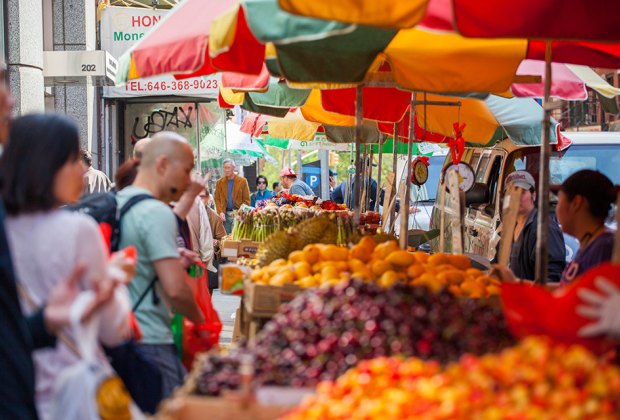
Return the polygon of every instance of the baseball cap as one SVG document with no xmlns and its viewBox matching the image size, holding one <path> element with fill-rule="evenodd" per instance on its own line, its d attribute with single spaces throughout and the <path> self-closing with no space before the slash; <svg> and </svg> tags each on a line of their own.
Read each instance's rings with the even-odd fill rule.
<svg viewBox="0 0 620 420">
<path fill-rule="evenodd" d="M 337 173 L 336 172 L 331 170 L 330 168 L 329 171 L 329 176 L 331 176 L 332 177 L 337 175 Z"/>
<path fill-rule="evenodd" d="M 290 168 L 285 168 L 280 171 L 280 177 L 297 177 L 297 174 Z"/>
<path fill-rule="evenodd" d="M 511 185 L 513 185 L 529 191 L 530 189 L 535 188 L 535 181 L 531 174 L 526 171 L 520 170 L 512 173 L 506 178 L 505 187 L 506 189 Z"/>
</svg>

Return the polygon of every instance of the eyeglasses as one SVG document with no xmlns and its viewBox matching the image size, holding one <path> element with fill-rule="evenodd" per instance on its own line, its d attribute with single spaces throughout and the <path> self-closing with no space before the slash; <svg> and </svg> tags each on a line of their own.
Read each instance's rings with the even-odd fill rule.
<svg viewBox="0 0 620 420">
<path fill-rule="evenodd" d="M 261 184 L 266 185 L 267 183 L 263 181 L 259 181 L 256 183 L 260 185 Z"/>
</svg>

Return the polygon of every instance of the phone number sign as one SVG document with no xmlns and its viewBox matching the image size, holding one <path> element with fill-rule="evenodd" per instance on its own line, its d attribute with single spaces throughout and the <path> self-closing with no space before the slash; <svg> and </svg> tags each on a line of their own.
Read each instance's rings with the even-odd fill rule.
<svg viewBox="0 0 620 420">
<path fill-rule="evenodd" d="M 107 6 L 102 10 L 100 26 L 101 49 L 106 50 L 117 59 L 138 42 L 167 14 L 170 10 Z M 219 90 L 219 76 L 217 75 L 207 78 L 200 77 L 180 80 L 176 80 L 172 75 L 168 75 L 144 79 L 140 79 L 128 82 L 125 86 L 109 87 L 104 87 L 104 96 L 110 98 L 119 98 L 145 96 L 168 96 L 173 95 L 212 98 L 217 98 Z"/>
<path fill-rule="evenodd" d="M 193 79 L 181 80 L 157 80 L 147 79 L 132 81 L 128 82 L 125 86 L 125 90 L 131 92 L 145 92 L 151 94 L 154 92 L 163 92 L 166 94 L 193 92 L 197 90 L 202 92 L 219 88 L 219 81 L 215 79 L 191 78 Z"/>
</svg>

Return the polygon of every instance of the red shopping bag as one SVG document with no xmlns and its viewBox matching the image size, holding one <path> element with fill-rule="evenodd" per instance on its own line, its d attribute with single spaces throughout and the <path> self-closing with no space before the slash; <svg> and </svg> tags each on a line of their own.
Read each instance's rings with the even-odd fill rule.
<svg viewBox="0 0 620 420">
<path fill-rule="evenodd" d="M 197 325 L 183 317 L 182 336 L 182 360 L 187 369 L 191 369 L 196 354 L 207 351 L 217 345 L 222 328 L 222 324 L 219 317 L 212 304 L 211 296 L 208 289 L 208 276 L 206 267 L 201 263 L 196 263 L 190 269 L 190 273 L 187 278 L 188 283 L 194 292 L 195 299 L 205 318 L 205 323 Z"/>
<path fill-rule="evenodd" d="M 587 288 L 598 291 L 593 282 L 599 277 L 603 277 L 620 287 L 620 265 L 605 263 L 586 272 L 566 287 L 552 292 L 542 287 L 528 284 L 503 284 L 501 297 L 508 325 L 514 335 L 520 338 L 530 335 L 546 335 L 555 341 L 567 344 L 580 344 L 597 354 L 604 354 L 611 350 L 617 342 L 601 337 L 584 338 L 578 336 L 578 331 L 593 321 L 576 313 L 576 307 L 583 303 L 576 292 L 581 288 Z"/>
</svg>

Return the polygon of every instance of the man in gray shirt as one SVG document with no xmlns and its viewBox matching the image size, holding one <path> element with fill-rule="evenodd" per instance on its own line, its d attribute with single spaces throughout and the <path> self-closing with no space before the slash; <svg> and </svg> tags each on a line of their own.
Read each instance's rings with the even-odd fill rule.
<svg viewBox="0 0 620 420">
<path fill-rule="evenodd" d="M 280 176 L 281 184 L 284 189 L 288 189 L 288 194 L 294 194 L 302 196 L 314 196 L 314 192 L 306 183 L 302 181 L 297 178 L 297 174 L 290 168 L 285 168 L 280 172 Z"/>
</svg>

